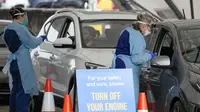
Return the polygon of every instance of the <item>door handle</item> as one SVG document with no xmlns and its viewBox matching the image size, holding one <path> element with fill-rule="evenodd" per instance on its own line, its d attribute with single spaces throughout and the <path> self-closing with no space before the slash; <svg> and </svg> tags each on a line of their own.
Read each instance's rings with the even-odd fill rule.
<svg viewBox="0 0 200 112">
<path fill-rule="evenodd" d="M 55 60 L 55 58 L 54 53 L 51 57 L 50 55 L 50 60 Z"/>
<path fill-rule="evenodd" d="M 39 55 L 38 51 L 37 53 L 36 51 L 34 54 L 35 57 L 38 57 Z"/>
</svg>

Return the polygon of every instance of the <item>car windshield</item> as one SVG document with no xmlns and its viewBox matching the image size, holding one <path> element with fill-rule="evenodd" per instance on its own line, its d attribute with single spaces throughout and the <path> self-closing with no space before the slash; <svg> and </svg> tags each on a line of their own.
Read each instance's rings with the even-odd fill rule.
<svg viewBox="0 0 200 112">
<path fill-rule="evenodd" d="M 101 20 L 97 21 L 83 21 L 81 24 L 82 42 L 83 49 L 84 48 L 115 48 L 117 44 L 117 42 L 120 36 L 121 31 L 125 28 L 133 23 L 133 20 Z"/>
<path fill-rule="evenodd" d="M 200 26 L 196 27 L 189 27 L 181 29 L 179 33 L 180 33 L 180 45 L 182 54 L 185 60 L 192 63 L 200 63 Z"/>
</svg>

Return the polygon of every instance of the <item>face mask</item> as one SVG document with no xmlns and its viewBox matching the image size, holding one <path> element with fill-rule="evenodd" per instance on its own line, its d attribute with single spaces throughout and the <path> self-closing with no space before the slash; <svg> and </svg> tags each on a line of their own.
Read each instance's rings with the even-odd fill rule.
<svg viewBox="0 0 200 112">
<path fill-rule="evenodd" d="M 26 25 L 27 23 L 25 19 L 24 18 L 21 22 L 22 25 Z"/>
<path fill-rule="evenodd" d="M 144 33 L 144 36 L 147 36 L 152 33 L 148 30 Z"/>
<path fill-rule="evenodd" d="M 26 15 L 25 13 L 24 18 L 21 22 L 22 25 L 27 25 L 28 21 L 27 13 Z"/>
</svg>

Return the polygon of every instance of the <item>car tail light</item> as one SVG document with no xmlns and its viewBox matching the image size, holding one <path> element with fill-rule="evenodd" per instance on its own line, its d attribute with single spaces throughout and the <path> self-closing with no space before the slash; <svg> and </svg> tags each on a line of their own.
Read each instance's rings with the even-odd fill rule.
<svg viewBox="0 0 200 112">
<path fill-rule="evenodd" d="M 6 0 L 3 0 L 3 3 L 6 3 Z"/>
</svg>

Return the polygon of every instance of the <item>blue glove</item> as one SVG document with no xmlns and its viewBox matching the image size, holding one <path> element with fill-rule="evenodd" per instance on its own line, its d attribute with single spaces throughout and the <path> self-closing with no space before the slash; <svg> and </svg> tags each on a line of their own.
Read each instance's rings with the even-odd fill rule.
<svg viewBox="0 0 200 112">
<path fill-rule="evenodd" d="M 43 35 L 41 36 L 40 36 L 43 40 L 43 41 L 48 37 L 44 35 Z"/>
<path fill-rule="evenodd" d="M 151 53 L 151 57 L 153 58 L 157 56 L 157 53 Z"/>
</svg>

